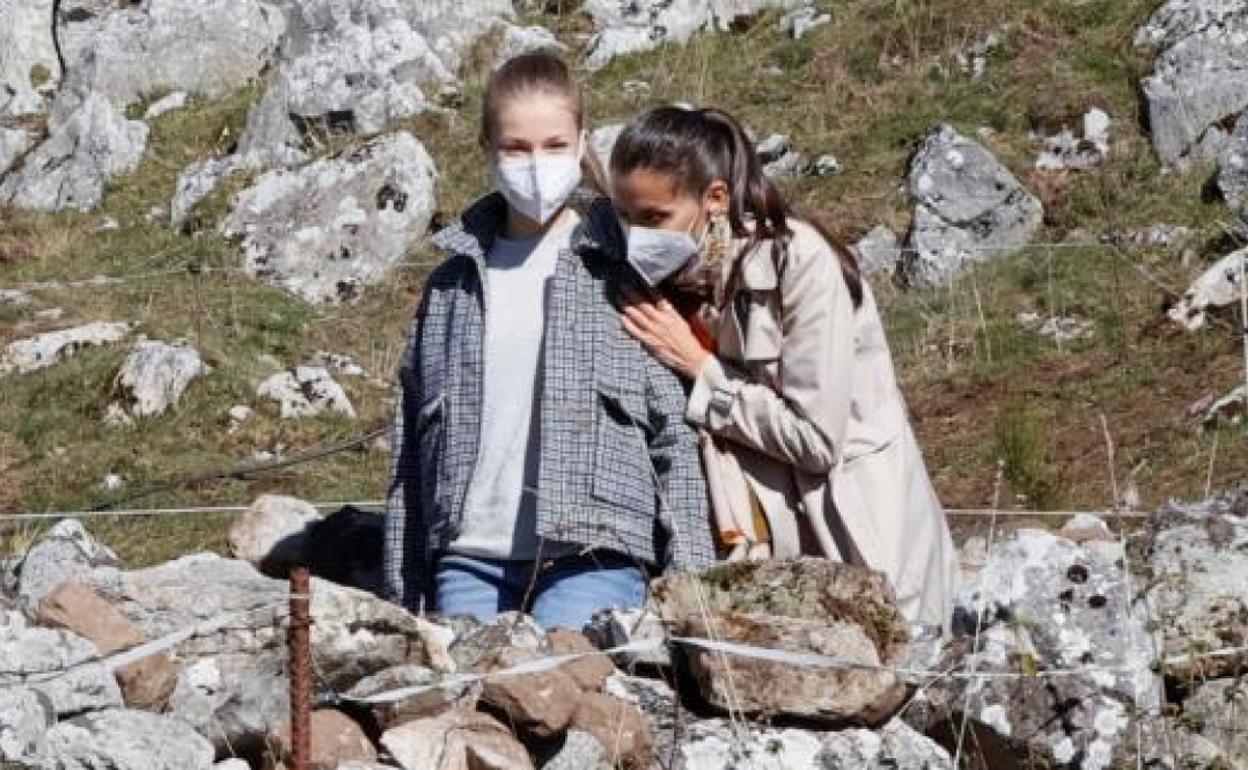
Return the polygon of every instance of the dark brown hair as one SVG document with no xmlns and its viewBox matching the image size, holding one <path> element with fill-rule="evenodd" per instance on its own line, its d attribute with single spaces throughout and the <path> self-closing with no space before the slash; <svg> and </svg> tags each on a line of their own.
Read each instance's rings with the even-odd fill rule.
<svg viewBox="0 0 1248 770">
<path fill-rule="evenodd" d="M 735 236 L 749 239 L 747 250 L 765 239 L 773 241 L 773 258 L 781 270 L 792 233 L 787 220 L 796 213 L 765 173 L 751 141 L 738 121 L 725 111 L 712 108 L 696 109 L 668 106 L 653 109 L 634 119 L 621 133 L 614 146 L 610 161 L 611 174 L 622 176 L 639 169 L 643 169 L 671 176 L 682 192 L 701 198 L 712 183 L 720 179 L 728 185 L 730 192 L 728 219 Z M 802 220 L 814 227 L 838 255 L 842 274 L 856 308 L 861 306 L 864 294 L 863 283 L 857 262 L 842 240 L 816 219 L 801 215 Z M 738 279 L 740 265 L 734 264 L 730 287 Z"/>
<path fill-rule="evenodd" d="M 579 130 L 588 136 L 581 90 L 563 59 L 548 51 L 535 51 L 516 56 L 508 60 L 492 73 L 487 84 L 482 104 L 481 129 L 480 138 L 484 147 L 492 144 L 497 135 L 497 118 L 504 104 L 513 99 L 540 94 L 566 99 L 573 113 Z M 596 154 L 587 141 L 582 160 L 582 171 L 584 178 L 597 192 L 605 194 L 607 187 L 605 176 Z"/>
</svg>

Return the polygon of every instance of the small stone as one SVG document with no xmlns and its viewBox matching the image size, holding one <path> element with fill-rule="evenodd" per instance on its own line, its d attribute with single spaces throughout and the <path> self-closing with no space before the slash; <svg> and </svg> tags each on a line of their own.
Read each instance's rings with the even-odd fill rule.
<svg viewBox="0 0 1248 770">
<path fill-rule="evenodd" d="M 615 671 L 615 667 L 607 656 L 599 651 L 583 633 L 567 629 L 557 628 L 548 632 L 551 655 L 562 655 L 577 654 L 583 656 L 558 668 L 571 677 L 584 692 L 599 692 L 604 681 Z"/>
<path fill-rule="evenodd" d="M 1244 271 L 1248 269 L 1248 246 L 1227 255 L 1210 267 L 1195 280 L 1180 300 L 1166 312 L 1169 318 L 1189 331 L 1195 331 L 1205 326 L 1207 313 L 1211 308 L 1224 307 L 1239 301 Z"/>
<path fill-rule="evenodd" d="M 241 423 L 247 421 L 252 416 L 253 412 L 251 407 L 244 405 L 235 405 L 228 410 L 228 415 L 233 423 Z"/>
<path fill-rule="evenodd" d="M 122 406 L 136 419 L 159 416 L 177 404 L 192 381 L 208 374 L 211 370 L 203 361 L 198 351 L 183 339 L 171 344 L 155 340 L 140 339 L 135 345 L 116 376 L 114 388 Z"/>
<path fill-rule="evenodd" d="M 176 91 L 156 101 L 149 106 L 144 114 L 144 120 L 152 120 L 161 116 L 168 112 L 183 108 L 186 104 L 189 95 L 184 91 Z"/>
<path fill-rule="evenodd" d="M 34 300 L 30 295 L 23 291 L 8 289 L 0 289 L 0 306 L 21 306 L 33 304 Z"/>
<path fill-rule="evenodd" d="M 356 413 L 345 391 L 329 374 L 324 367 L 299 366 L 292 370 L 280 372 L 266 379 L 257 389 L 257 396 L 275 401 L 280 405 L 280 416 L 284 419 L 300 418 L 317 416 L 326 411 L 355 419 Z"/>
<path fill-rule="evenodd" d="M 456 637 L 450 647 L 450 654 L 454 659 L 459 669 L 473 669 L 488 662 L 489 656 L 505 648 L 515 648 L 540 653 L 550 649 L 546 631 L 536 624 L 530 616 L 515 612 L 506 612 L 500 614 L 492 623 L 484 625 L 469 623 Z"/>
<path fill-rule="evenodd" d="M 1117 539 L 1113 534 L 1104 520 L 1097 516 L 1086 513 L 1079 513 L 1066 522 L 1059 531 L 1059 535 L 1078 543 L 1083 543 L 1091 541 L 1113 541 Z"/>
<path fill-rule="evenodd" d="M 367 372 L 350 355 L 338 354 L 322 350 L 315 353 L 312 360 L 314 364 L 331 370 L 338 374 L 353 377 L 367 377 Z"/>
<path fill-rule="evenodd" d="M 606 748 L 593 734 L 571 727 L 566 733 L 564 742 L 557 754 L 541 766 L 543 770 L 615 770 L 619 765 L 612 761 Z"/>
<path fill-rule="evenodd" d="M 656 641 L 661 643 L 640 650 L 614 654 L 614 661 L 621 668 L 630 670 L 637 665 L 647 665 L 665 668 L 671 665 L 670 651 L 665 643 L 667 633 L 661 617 L 651 608 L 632 608 L 628 609 L 612 608 L 596 612 L 584 629 L 585 634 L 598 649 L 606 650 L 625 646 L 634 642 Z"/>
<path fill-rule="evenodd" d="M 98 487 L 104 491 L 115 491 L 121 488 L 125 485 L 125 480 L 120 474 L 111 473 L 106 475 Z"/>
<path fill-rule="evenodd" d="M 573 714 L 582 695 L 576 681 L 559 668 L 555 670 L 487 677 L 482 688 L 481 701 L 507 714 L 510 723 L 539 738 L 548 738 L 558 734 L 566 727 Z M 533 651 L 517 648 L 505 648 L 491 655 L 477 669 L 484 672 L 509 668 L 537 656 Z"/>
<path fill-rule="evenodd" d="M 533 770 L 533 765 L 526 749 L 511 734 L 507 727 L 486 714 L 451 710 L 436 717 L 411 721 L 392 728 L 382 734 L 380 743 L 404 770 L 427 770 L 431 768 L 461 768 L 475 770 Z"/>
<path fill-rule="evenodd" d="M 608 752 L 609 759 L 616 766 L 645 768 L 651 766 L 655 758 L 654 742 L 645 719 L 635 705 L 608 695 L 588 692 L 582 695 L 570 723 L 570 729 L 587 732 L 595 737 Z"/>
<path fill-rule="evenodd" d="M 809 173 L 814 176 L 819 177 L 823 177 L 832 176 L 841 173 L 842 169 L 840 162 L 835 155 L 828 153 L 819 156 L 811 165 Z"/>
<path fill-rule="evenodd" d="M 794 40 L 800 40 L 811 31 L 832 21 L 832 16 L 828 13 L 820 13 L 815 7 L 808 5 L 803 5 L 787 12 L 782 16 L 777 25 L 780 30 L 791 35 Z"/>
<path fill-rule="evenodd" d="M 64 317 L 65 313 L 63 308 L 56 307 L 40 310 L 35 312 L 34 317 L 37 321 L 46 322 L 54 322 L 59 320 Z"/>
<path fill-rule="evenodd" d="M 627 80 L 622 83 L 622 89 L 625 95 L 632 97 L 642 97 L 647 95 L 651 92 L 652 88 L 649 82 L 641 80 Z"/>
<path fill-rule="evenodd" d="M 329 709 L 317 709 L 310 714 L 310 758 L 309 767 L 313 770 L 336 770 L 344 762 L 371 762 L 377 758 L 377 752 L 359 725 L 340 711 Z M 269 744 L 283 763 L 290 765 L 292 749 L 290 723 L 285 721 L 271 732 Z"/>
<path fill-rule="evenodd" d="M 248 509 L 229 529 L 228 540 L 232 554 L 260 569 L 278 547 L 288 554 L 294 555 L 302 551 L 302 539 L 308 526 L 321 518 L 320 513 L 308 503 L 297 498 L 278 495 L 262 495 L 254 501 Z"/>
<path fill-rule="evenodd" d="M 373 704 L 371 708 L 378 725 L 383 731 L 409 721 L 437 716 L 453 708 L 468 712 L 475 708 L 478 689 L 469 684 L 435 687 L 395 702 Z M 380 694 L 402 689 L 435 684 L 443 679 L 442 675 L 425 666 L 408 664 L 387 669 L 360 680 L 345 694 L 352 698 L 367 698 Z"/>
<path fill-rule="evenodd" d="M 120 229 L 120 225 L 117 219 L 111 216 L 105 216 L 97 226 L 96 230 L 100 232 L 108 232 L 115 231 Z"/>
<path fill-rule="evenodd" d="M 773 133 L 760 141 L 755 145 L 755 150 L 761 161 L 765 164 L 776 162 L 791 151 L 791 143 L 789 137 L 783 134 Z"/>
</svg>

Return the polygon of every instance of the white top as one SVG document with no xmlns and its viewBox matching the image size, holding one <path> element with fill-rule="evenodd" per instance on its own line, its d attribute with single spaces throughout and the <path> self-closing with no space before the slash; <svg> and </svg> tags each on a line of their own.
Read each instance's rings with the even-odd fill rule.
<svg viewBox="0 0 1248 770">
<path fill-rule="evenodd" d="M 545 235 L 527 239 L 497 238 L 486 256 L 484 346 L 484 375 L 480 441 L 477 462 L 472 475 L 459 534 L 448 547 L 451 552 L 486 558 L 520 560 L 534 559 L 537 555 L 536 502 L 540 433 L 539 405 L 542 387 L 542 353 L 550 286 L 560 251 L 568 247 L 570 234 L 579 218 L 570 210 Z"/>
</svg>

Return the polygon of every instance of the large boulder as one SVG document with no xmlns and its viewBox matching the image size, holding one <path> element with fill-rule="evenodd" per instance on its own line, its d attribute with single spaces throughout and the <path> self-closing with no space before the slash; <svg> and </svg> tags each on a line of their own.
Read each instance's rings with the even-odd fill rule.
<svg viewBox="0 0 1248 770">
<path fill-rule="evenodd" d="M 1160 623 L 1164 669 L 1167 677 L 1182 685 L 1212 677 L 1232 675 L 1248 664 L 1248 653 L 1242 649 L 1248 642 L 1248 521 L 1218 508 L 1197 513 L 1177 514 L 1164 521 L 1146 540 L 1145 551 L 1147 578 L 1146 600 Z M 1208 655 L 1227 648 L 1240 648 L 1238 653 Z"/>
<path fill-rule="evenodd" d="M 49 136 L 43 143 L 25 155 L 20 165 L 9 173 L 0 184 L 0 204 L 36 211 L 91 210 L 100 203 L 106 184 L 115 177 L 133 171 L 137 166 L 147 141 L 149 129 L 143 122 L 129 119 L 102 94 L 89 92 L 65 112 L 55 111 L 49 125 Z"/>
<path fill-rule="evenodd" d="M 280 287 L 311 303 L 342 302 L 357 298 L 363 289 L 386 278 L 402 261 L 410 247 L 424 234 L 435 209 L 434 188 L 436 173 L 432 159 L 418 140 L 406 131 L 382 137 L 293 171 L 270 171 L 239 195 L 232 211 L 222 223 L 221 232 L 241 240 L 245 270 L 253 276 Z"/>
<path fill-rule="evenodd" d="M 57 523 L 37 539 L 14 564 L 6 578 L 7 588 L 13 592 L 28 614 L 33 615 L 45 597 L 63 583 L 82 579 L 97 567 L 117 565 L 117 556 L 106 546 L 97 541 L 77 520 L 67 519 Z"/>
<path fill-rule="evenodd" d="M 908 192 L 916 204 L 907 252 L 900 266 L 905 282 L 919 286 L 945 286 L 952 280 L 963 264 L 989 261 L 1025 246 L 1042 225 L 1043 207 L 1038 199 L 1021 186 L 1017 179 L 981 144 L 961 135 L 949 125 L 942 125 L 922 143 L 911 162 L 908 178 Z"/>
<path fill-rule="evenodd" d="M 42 369 L 69 358 L 81 350 L 115 343 L 124 338 L 133 328 L 132 324 L 121 322 L 95 322 L 76 327 L 43 333 L 32 337 L 11 342 L 0 355 L 0 376 L 13 373 L 28 373 Z"/>
<path fill-rule="evenodd" d="M 69 631 L 29 626 L 19 613 L 0 614 L 0 660 L 4 661 L 4 672 L 0 676 L 0 689 L 19 686 L 28 688 L 38 693 L 50 713 L 61 719 L 89 711 L 120 707 L 123 701 L 119 687 L 111 672 L 98 661 L 100 652 L 90 641 Z"/>
<path fill-rule="evenodd" d="M 194 207 L 234 173 L 300 165 L 320 154 L 330 136 L 375 134 L 390 127 L 391 122 L 430 110 L 433 92 L 452 82 L 470 48 L 484 35 L 514 15 L 509 0 L 470 0 L 465 2 L 407 3 L 394 0 L 310 0 L 286 5 L 289 19 L 274 74 L 262 99 L 252 107 L 234 153 L 197 161 L 182 170 L 171 205 L 171 220 L 178 225 L 189 224 Z"/>
<path fill-rule="evenodd" d="M 1152 74 L 1144 78 L 1142 85 L 1149 109 L 1149 125 L 1155 148 L 1163 163 L 1182 166 L 1188 162 L 1214 159 L 1225 143 L 1227 120 L 1248 108 L 1248 4 L 1238 0 L 1168 0 L 1135 35 L 1136 46 L 1159 48 Z"/>
<path fill-rule="evenodd" d="M 728 720 L 707 720 L 691 723 L 679 749 L 674 770 L 912 770 L 954 770 L 953 761 L 946 751 L 899 720 L 893 720 L 877 731 L 855 729 L 821 734 L 807 730 L 792 728 L 755 728 L 742 737 Z"/>
<path fill-rule="evenodd" d="M 119 109 L 147 98 L 180 90 L 211 99 L 228 94 L 259 75 L 272 58 L 286 23 L 280 4 L 258 0 L 147 0 L 141 2 L 71 14 L 62 24 L 69 81 L 75 88 L 100 94 Z"/>
<path fill-rule="evenodd" d="M 128 710 L 110 710 L 80 716 L 57 724 L 48 732 L 49 766 L 64 770 L 97 770 L 101 768 L 125 768 L 129 770 L 208 770 L 213 766 L 214 751 L 208 741 L 174 719 L 142 711 Z"/>
<path fill-rule="evenodd" d="M 904 657 L 908 635 L 891 588 L 881 574 L 862 568 L 819 559 L 800 559 L 791 561 L 745 562 L 717 566 L 701 576 L 680 575 L 658 581 L 653 590 L 663 615 L 677 638 L 693 638 L 682 643 L 689 669 L 703 699 L 717 708 L 755 715 L 778 715 L 837 725 L 852 720 L 878 724 L 900 703 L 904 688 L 891 669 Z M 813 667 L 741 655 L 699 644 L 695 640 L 712 640 L 834 658 L 849 665 L 842 667 Z"/>
<path fill-rule="evenodd" d="M 419 31 L 413 28 L 401 4 L 371 0 L 314 0 L 291 5 L 289 22 L 276 72 L 262 100 L 251 109 L 239 143 L 239 155 L 284 158 L 295 162 L 309 158 L 319 144 L 332 134 L 374 134 L 384 129 L 393 120 L 413 116 L 429 108 L 421 87 L 453 77 Z"/>
<path fill-rule="evenodd" d="M 31 132 L 23 128 L 11 128 L 0 125 L 0 177 L 9 170 L 33 143 L 34 139 Z"/>
<path fill-rule="evenodd" d="M 512 0 L 462 0 L 458 2 L 402 4 L 413 27 L 422 34 L 439 57 L 447 70 L 453 73 L 460 71 L 473 47 L 483 36 L 496 29 L 501 23 L 515 18 Z"/>
<path fill-rule="evenodd" d="M 110 655 L 134 648 L 148 640 L 142 631 L 131 621 L 89 588 L 79 583 L 63 583 L 40 603 L 37 619 L 41 625 L 71 631 L 91 641 L 102 655 Z M 178 671 L 168 653 L 156 653 L 122 666 L 115 671 L 125 702 L 129 707 L 159 712 L 163 709 L 176 682 Z"/>
<path fill-rule="evenodd" d="M 1231 136 L 1226 143 L 1219 157 L 1218 171 L 1216 183 L 1223 198 L 1231 208 L 1248 215 L 1248 110 L 1240 116 Z M 0 157 L 0 165 L 4 161 Z"/>
<path fill-rule="evenodd" d="M 47 758 L 47 731 L 56 722 L 53 710 L 46 696 L 31 688 L 6 684 L 0 687 L 0 764 L 11 763 L 19 767 L 41 765 Z"/>
<path fill-rule="evenodd" d="M 591 17 L 597 31 L 590 42 L 586 64 L 592 70 L 599 69 L 618 56 L 647 51 L 669 43 L 684 44 L 697 32 L 704 29 L 726 31 L 741 19 L 751 17 L 768 8 L 790 9 L 802 4 L 802 0 L 585 0 L 581 9 Z"/>
<path fill-rule="evenodd" d="M 1046 531 L 1025 529 L 993 547 L 976 578 L 963 587 L 956 601 L 956 631 L 961 638 L 934 669 L 957 668 L 953 677 L 936 679 L 925 691 L 925 706 L 907 714 L 926 733 L 954 736 L 965 730 L 965 740 L 987 767 L 1026 767 L 1019 758 L 1033 758 L 1043 766 L 1071 766 L 1093 770 L 1129 760 L 1136 747 L 1134 718 L 1157 711 L 1161 681 L 1151 672 L 1155 655 L 1146 611 L 1129 593 L 1130 580 L 1121 564 L 1110 560 L 1098 549 L 1080 545 Z"/>
<path fill-rule="evenodd" d="M 1228 758 L 1240 766 L 1248 766 L 1248 732 L 1243 727 L 1245 715 L 1248 715 L 1248 681 L 1240 677 L 1209 680 L 1200 683 L 1182 700 L 1182 717 L 1180 721 L 1190 730 L 1222 748 Z"/>
<path fill-rule="evenodd" d="M 166 713 L 210 740 L 219 754 L 227 752 L 256 757 L 264 753 L 271 728 L 290 716 L 289 681 L 286 676 L 287 651 L 275 642 L 273 647 L 255 652 L 222 654 L 185 661 L 179 672 L 175 687 L 168 701 Z"/>
<path fill-rule="evenodd" d="M 53 12 L 54 0 L 0 0 L 0 118 L 29 116 L 43 112 L 50 94 L 54 92 L 60 77 L 60 68 L 53 35 Z M 0 173 L 3 173 L 3 159 L 0 157 Z"/>
</svg>

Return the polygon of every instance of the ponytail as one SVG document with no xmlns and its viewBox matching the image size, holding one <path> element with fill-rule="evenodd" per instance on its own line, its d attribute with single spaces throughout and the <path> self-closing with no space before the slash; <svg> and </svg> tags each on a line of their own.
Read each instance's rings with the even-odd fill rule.
<svg viewBox="0 0 1248 770">
<path fill-rule="evenodd" d="M 728 113 L 717 108 L 689 109 L 678 107 L 659 107 L 639 116 L 626 127 L 614 145 L 610 164 L 612 173 L 623 176 L 641 168 L 673 177 L 681 191 L 700 198 L 715 180 L 726 182 L 730 192 L 728 219 L 734 237 L 747 239 L 746 252 L 765 240 L 773 241 L 772 257 L 780 271 L 783 267 L 793 232 L 788 223 L 793 211 L 777 187 L 765 174 L 752 142 L 738 121 Z M 856 308 L 861 306 L 864 294 L 862 278 L 856 261 L 841 239 L 815 219 L 803 217 L 816 229 L 838 255 L 844 280 Z M 733 266 L 729 281 L 730 287 L 739 280 L 741 265 L 739 259 Z"/>
</svg>

